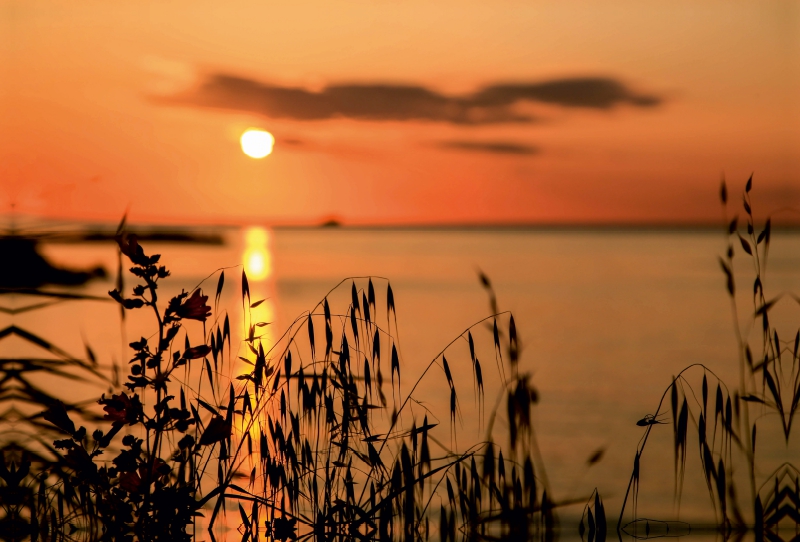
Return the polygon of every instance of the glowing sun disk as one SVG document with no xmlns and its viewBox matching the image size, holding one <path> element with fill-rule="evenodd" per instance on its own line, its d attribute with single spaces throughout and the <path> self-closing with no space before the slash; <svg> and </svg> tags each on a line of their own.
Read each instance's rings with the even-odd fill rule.
<svg viewBox="0 0 800 542">
<path fill-rule="evenodd" d="M 242 151 L 248 156 L 256 159 L 260 159 L 265 157 L 272 153 L 275 140 L 272 134 L 266 131 L 255 129 L 248 129 L 242 135 L 240 140 Z"/>
</svg>

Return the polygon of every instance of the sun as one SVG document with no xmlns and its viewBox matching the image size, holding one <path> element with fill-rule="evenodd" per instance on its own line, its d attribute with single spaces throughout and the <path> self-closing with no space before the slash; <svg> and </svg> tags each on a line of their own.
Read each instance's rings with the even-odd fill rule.
<svg viewBox="0 0 800 542">
<path fill-rule="evenodd" d="M 266 131 L 252 128 L 245 131 L 242 135 L 240 139 L 242 150 L 247 156 L 257 159 L 263 158 L 272 153 L 275 140 L 272 134 Z"/>
</svg>

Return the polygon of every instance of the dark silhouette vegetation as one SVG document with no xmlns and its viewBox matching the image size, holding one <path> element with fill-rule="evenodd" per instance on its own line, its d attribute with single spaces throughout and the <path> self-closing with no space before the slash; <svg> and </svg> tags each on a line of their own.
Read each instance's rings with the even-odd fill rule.
<svg viewBox="0 0 800 542">
<path fill-rule="evenodd" d="M 225 270 L 219 272 L 213 305 L 200 288 L 161 302 L 158 283 L 170 276 L 159 255 L 148 255 L 135 235 L 119 230 L 116 242 L 138 284 L 109 292 L 124 311 L 144 310 L 153 314 L 153 334 L 130 343 L 132 354 L 124 385 L 99 399 L 103 418 L 47 395 L 35 399 L 47 409 L 26 421 L 55 429 L 62 435 L 46 446 L 49 458 L 17 445 L 3 447 L 3 537 L 10 539 L 192 540 L 197 518 L 203 516 L 211 534 L 222 513 L 230 525 L 232 509 L 245 539 L 346 538 L 359 539 L 426 537 L 438 531 L 442 540 L 482 533 L 552 536 L 558 505 L 551 497 L 536 445 L 531 411 L 539 397 L 527 374 L 519 371 L 520 344 L 512 315 L 499 312 L 470 327 L 432 360 L 408 393 L 401 394 L 402 368 L 392 287 L 384 278 L 347 279 L 291 326 L 276 344 L 266 349 L 260 333 L 268 322 L 251 322 L 248 314 L 264 300 L 251 301 L 247 277 L 242 273 L 240 287 L 246 327 L 241 345 L 233 341 L 229 316 L 217 307 L 225 282 Z M 456 449 L 458 420 L 466 406 L 461 396 L 471 394 L 478 413 L 485 412 L 483 354 L 502 383 L 484 429 L 486 438 L 464 450 Z M 449 414 L 436 420 L 414 393 L 423 378 L 436 379 L 449 394 Z M 452 370 L 453 362 L 465 365 L 471 375 L 471 391 Z M 332 311 L 328 298 L 350 290 L 342 311 Z M 191 343 L 187 321 L 202 323 L 201 339 Z M 229 381 L 224 374 L 237 361 L 248 369 Z M 498 439 L 493 428 L 501 418 L 509 427 Z M 489 279 L 481 277 L 496 310 Z"/>
<path fill-rule="evenodd" d="M 532 416 L 540 395 L 520 363 L 523 348 L 512 314 L 500 311 L 489 277 L 478 275 L 489 298 L 490 315 L 466 329 L 431 360 L 417 379 L 409 382 L 400 344 L 394 293 L 390 281 L 376 276 L 345 279 L 276 338 L 266 339 L 267 325 L 252 316 L 264 300 L 252 299 L 246 274 L 233 281 L 241 300 L 241 330 L 219 302 L 224 289 L 232 287 L 224 269 L 216 271 L 214 292 L 198 287 L 165 300 L 159 297 L 161 282 L 170 276 L 159 255 L 148 254 L 136 235 L 124 231 L 124 221 L 114 236 L 135 284 L 125 287 L 121 273 L 110 297 L 123 311 L 143 311 L 153 319 L 150 335 L 131 341 L 128 368 L 111 378 L 87 345 L 85 358 L 73 357 L 38 335 L 14 325 L 0 332 L 0 340 L 13 334 L 48 353 L 49 359 L 0 360 L 0 401 L 3 423 L 11 421 L 13 430 L 0 437 L 0 540 L 191 540 L 200 536 L 214 538 L 215 525 L 233 526 L 241 540 L 419 540 L 555 539 L 563 506 L 585 504 L 577 531 L 590 542 L 604 542 L 610 529 L 602 497 L 597 491 L 576 502 L 555 499 L 539 450 Z M 655 410 L 635 423 L 645 431 L 635 453 L 633 470 L 617 524 L 617 534 L 643 538 L 687 535 L 694 527 L 680 520 L 679 509 L 687 462 L 697 458 L 715 517 L 715 528 L 725 537 L 752 531 L 758 540 L 799 540 L 800 470 L 789 462 L 765 476 L 758 467 L 759 426 L 777 423 L 788 447 L 800 398 L 800 330 L 785 340 L 769 315 L 778 302 L 793 302 L 792 295 L 767 295 L 765 272 L 771 237 L 770 220 L 757 229 L 753 219 L 749 180 L 744 195 L 744 233 L 739 232 L 738 219 L 726 220 L 728 246 L 720 262 L 732 307 L 739 353 L 740 382 L 730 387 L 705 366 L 693 363 L 672 379 Z M 674 451 L 675 493 L 678 515 L 652 518 L 638 516 L 640 469 L 652 431 L 671 432 Z M 45 370 L 70 377 L 69 369 L 110 389 L 96 402 L 64 402 L 36 387 L 34 375 Z M 760 333 L 753 342 L 740 327 L 733 258 L 740 249 L 754 264 L 751 317 Z M 480 438 L 463 436 L 462 419 L 478 420 Z M 422 392 L 432 386 L 442 398 L 440 411 Z M 602 461 L 605 449 L 597 449 L 587 459 L 589 467 Z M 15 401 L 38 407 L 26 414 L 16 410 Z M 733 473 L 744 464 L 745 484 Z M 723 183 L 722 202 L 727 205 L 727 189 Z"/>
<path fill-rule="evenodd" d="M 638 517 L 640 466 L 645 459 L 645 448 L 653 431 L 671 431 L 673 436 L 675 502 L 679 513 L 687 463 L 693 456 L 699 463 L 718 528 L 725 536 L 754 530 L 757 540 L 779 541 L 785 529 L 794 535 L 793 541 L 800 540 L 800 464 L 787 461 L 765 475 L 758 467 L 758 444 L 765 427 L 777 425 L 788 450 L 795 417 L 800 407 L 800 329 L 779 329 L 770 315 L 778 303 L 800 303 L 800 298 L 788 292 L 769 292 L 766 271 L 772 233 L 771 220 L 768 216 L 761 227 L 756 227 L 751 201 L 752 175 L 746 184 L 741 205 L 744 217 L 741 228 L 738 215 L 729 220 L 727 187 L 723 180 L 720 196 L 725 213 L 727 245 L 725 253 L 719 260 L 731 306 L 738 353 L 739 381 L 732 384 L 725 382 L 704 364 L 692 364 L 675 376 L 661 398 L 655 411 L 638 422 L 645 429 L 636 451 L 631 478 L 619 517 L 619 524 L 624 531 L 637 537 L 679 536 L 690 527 L 678 518 L 669 521 Z M 737 253 L 752 262 L 753 275 L 746 279 L 748 308 L 741 308 L 734 271 L 734 259 Z M 742 466 L 746 472 L 744 477 L 734 475 Z M 632 521 L 625 522 L 626 513 L 632 513 Z M 742 314 L 748 314 L 747 324 L 743 324 Z"/>
</svg>

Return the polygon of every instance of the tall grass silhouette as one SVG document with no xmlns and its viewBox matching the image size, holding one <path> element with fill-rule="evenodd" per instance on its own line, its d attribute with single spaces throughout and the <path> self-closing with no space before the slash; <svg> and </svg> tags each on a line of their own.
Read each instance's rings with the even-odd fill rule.
<svg viewBox="0 0 800 542">
<path fill-rule="evenodd" d="M 767 475 L 759 474 L 757 456 L 760 428 L 777 422 L 788 448 L 794 420 L 800 406 L 800 329 L 790 331 L 791 339 L 782 338 L 769 315 L 778 303 L 800 299 L 795 294 L 781 293 L 768 298 L 766 272 L 772 231 L 771 218 L 767 217 L 759 232 L 756 228 L 750 195 L 752 184 L 752 175 L 746 183 L 742 202 L 745 230 L 740 233 L 738 216 L 728 220 L 728 191 L 723 180 L 720 193 L 727 230 L 727 250 L 719 259 L 731 305 L 738 353 L 739 381 L 731 387 L 704 364 L 693 364 L 681 371 L 664 392 L 653 415 L 648 415 L 637 423 L 646 429 L 636 449 L 633 469 L 619 518 L 619 524 L 625 532 L 638 537 L 662 536 L 671 530 L 674 537 L 686 532 L 686 524 L 676 520 L 666 521 L 639 517 L 637 511 L 641 465 L 648 440 L 654 430 L 672 428 L 674 449 L 675 498 L 679 513 L 687 462 L 692 455 L 698 458 L 717 525 L 724 534 L 753 528 L 758 539 L 782 540 L 778 533 L 782 525 L 791 527 L 797 538 L 800 521 L 800 470 L 796 463 L 786 462 Z M 734 256 L 742 252 L 752 263 L 752 309 L 743 309 L 737 300 L 737 282 L 734 272 Z M 753 342 L 739 320 L 743 310 L 750 314 L 748 328 L 761 330 Z M 742 464 L 746 470 L 745 488 L 734 475 L 734 470 Z M 632 521 L 624 523 L 626 511 L 631 511 Z"/>
<path fill-rule="evenodd" d="M 490 522 L 499 525 L 498 536 L 506 531 L 551 533 L 555 518 L 536 448 L 530 412 L 538 397 L 527 376 L 518 370 L 519 345 L 513 317 L 506 313 L 494 314 L 470 327 L 433 358 L 406 394 L 401 394 L 401 367 L 393 289 L 386 279 L 379 279 L 385 302 L 380 303 L 373 278 L 346 279 L 310 311 L 294 322 L 276 344 L 266 351 L 251 324 L 246 344 L 255 358 L 252 371 L 239 376 L 243 384 L 235 397 L 239 397 L 241 438 L 228 459 L 228 476 L 218 480 L 219 486 L 234 489 L 218 499 L 216 511 L 226 496 L 252 503 L 240 509 L 245 536 L 257 537 L 262 520 L 272 538 L 311 536 L 327 539 L 338 534 L 356 538 L 428 537 L 432 515 L 438 512 L 439 536 L 444 540 L 455 538 L 457 532 L 485 532 Z M 447 445 L 445 435 L 455 442 L 456 420 L 464 403 L 452 373 L 469 368 L 479 413 L 484 410 L 484 376 L 474 336 L 483 330 L 491 333 L 493 364 L 499 372 L 503 387 L 497 401 L 507 408 L 500 414 L 498 406 L 490 412 L 485 439 L 463 451 Z M 414 393 L 423 378 L 438 378 L 449 399 L 449 432 L 444 432 Z M 492 437 L 496 418 L 503 414 L 508 424 L 508 441 L 501 444 Z M 343 311 L 332 311 L 328 299 L 348 289 L 351 298 Z M 233 486 L 233 478 L 245 465 L 251 469 L 247 487 Z M 469 357 L 464 360 L 450 354 L 460 345 L 468 347 Z M 243 299 L 249 303 L 246 280 L 243 276 Z"/>
<path fill-rule="evenodd" d="M 314 307 L 294 321 L 278 340 L 270 343 L 262 334 L 269 322 L 252 321 L 251 313 L 263 300 L 251 300 L 247 276 L 241 273 L 242 341 L 235 340 L 229 315 L 217 307 L 226 283 L 224 269 L 219 271 L 212 312 L 209 297 L 199 288 L 161 302 L 158 285 L 170 276 L 159 255 L 147 255 L 135 236 L 120 230 L 116 241 L 138 283 L 125 291 L 121 277 L 110 295 L 124 311 L 137 310 L 152 314 L 152 335 L 133 341 L 124 388 L 98 400 L 104 412 L 103 425 L 91 432 L 77 422 L 72 406 L 50 399 L 41 417 L 65 436 L 54 442 L 56 478 L 29 476 L 30 457 L 5 457 L 0 475 L 6 485 L 27 495 L 25 509 L 13 515 L 31 539 L 189 540 L 195 537 L 198 516 L 212 537 L 219 521 L 238 526 L 243 540 L 272 539 L 397 539 L 524 536 L 552 537 L 556 523 L 555 508 L 536 441 L 532 411 L 539 398 L 528 373 L 519 370 L 520 344 L 513 315 L 497 311 L 494 292 L 487 276 L 479 276 L 490 297 L 493 314 L 467 328 L 431 360 L 409 388 L 402 358 L 393 290 L 387 279 L 372 277 L 345 279 Z M 444 398 L 444 412 L 434 412 L 416 393 L 430 381 Z M 462 419 L 478 420 L 483 437 L 458 448 Z M 243 367 L 242 373 L 229 378 L 231 367 Z M 186 324 L 191 321 L 202 323 L 202 333 Z M 498 389 L 486 390 L 487 375 Z"/>
<path fill-rule="evenodd" d="M 123 386 L 100 398 L 102 420 L 81 404 L 66 404 L 25 387 L 44 412 L 27 420 L 42 429 L 61 432 L 52 446 L 40 435 L 46 457 L 16 441 L 4 446 L 0 474 L 0 537 L 15 540 L 187 540 L 214 535 L 220 525 L 235 528 L 241 540 L 329 540 L 554 538 L 558 524 L 557 509 L 570 503 L 555 500 L 539 450 L 533 419 L 539 396 L 530 376 L 520 365 L 521 343 L 513 315 L 498 310 L 493 284 L 482 272 L 478 277 L 489 298 L 490 315 L 468 327 L 425 364 L 413 380 L 403 359 L 392 283 L 381 277 L 345 278 L 276 337 L 265 334 L 271 323 L 253 319 L 262 300 L 252 300 L 245 272 L 230 281 L 231 269 L 215 271 L 207 281 L 216 284 L 213 297 L 200 286 L 164 301 L 159 298 L 161 282 L 170 276 L 159 255 L 148 255 L 136 237 L 120 228 L 117 239 L 121 256 L 128 261 L 135 284 L 125 289 L 121 273 L 110 296 L 123 311 L 143 311 L 153 319 L 150 334 L 133 342 Z M 706 365 L 692 364 L 673 377 L 654 410 L 638 421 L 643 430 L 618 520 L 618 530 L 638 538 L 685 535 L 692 528 L 679 518 L 688 462 L 698 461 L 717 528 L 725 534 L 752 528 L 759 539 L 780 540 L 780 527 L 800 525 L 800 468 L 786 462 L 767 475 L 760 471 L 757 452 L 767 424 L 777 425 L 788 448 L 800 399 L 800 329 L 787 339 L 770 317 L 777 304 L 800 300 L 791 294 L 768 295 L 766 270 L 772 232 L 770 219 L 756 229 L 750 196 L 752 177 L 743 192 L 744 228 L 726 216 L 727 252 L 719 260 L 731 304 L 738 350 L 739 382 L 731 386 Z M 648 518 L 639 516 L 641 467 L 653 430 L 672 433 L 676 517 Z M 597 490 L 586 501 L 578 531 L 592 542 L 604 542 L 607 528 L 605 504 Z M 742 251 L 753 265 L 752 308 L 742 309 L 733 261 Z M 236 287 L 242 318 L 232 318 L 220 303 L 225 288 Z M 755 340 L 739 320 L 745 312 L 758 331 Z M 92 354 L 86 368 L 101 378 Z M 41 370 L 43 362 L 28 361 L 26 370 Z M 727 213 L 728 195 L 724 182 L 720 194 Z M 590 464 L 600 461 L 600 451 L 589 459 Z"/>
</svg>

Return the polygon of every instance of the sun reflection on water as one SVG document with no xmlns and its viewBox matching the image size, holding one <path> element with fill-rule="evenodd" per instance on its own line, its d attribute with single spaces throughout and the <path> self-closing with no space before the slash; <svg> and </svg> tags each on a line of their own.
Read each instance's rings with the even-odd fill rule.
<svg viewBox="0 0 800 542">
<path fill-rule="evenodd" d="M 251 344 L 257 352 L 260 348 L 267 353 L 275 345 L 275 332 L 273 328 L 276 315 L 274 293 L 272 256 L 270 248 L 272 234 L 268 229 L 254 225 L 244 230 L 243 241 L 242 263 L 248 280 L 250 295 L 250 306 L 246 308 L 244 316 L 244 327 L 246 335 L 254 338 Z M 234 374 L 239 375 L 253 371 L 256 356 L 249 347 L 244 347 L 239 353 L 251 363 L 244 362 L 241 358 L 236 362 Z M 258 454 L 260 435 L 262 429 L 260 420 L 253 420 L 250 432 L 254 453 Z M 256 418 L 260 418 L 267 412 L 273 412 L 269 407 Z M 247 387 L 251 395 L 255 394 L 252 384 Z M 235 428 L 237 434 L 242 435 L 241 426 Z M 249 414 L 244 423 L 251 421 Z"/>
<path fill-rule="evenodd" d="M 245 271 L 250 281 L 263 281 L 270 277 L 272 270 L 272 265 L 271 256 L 269 248 L 270 238 L 270 234 L 265 228 L 259 227 L 250 227 L 245 232 L 245 251 L 243 257 L 243 263 Z"/>
</svg>

